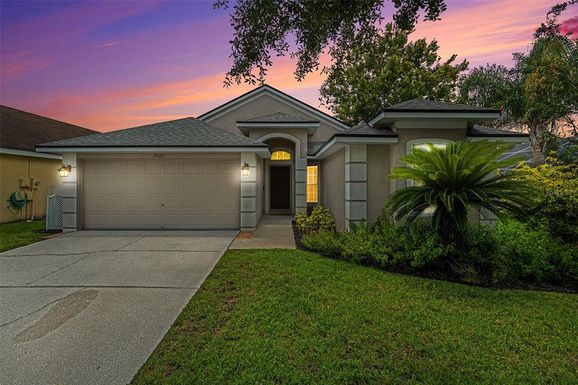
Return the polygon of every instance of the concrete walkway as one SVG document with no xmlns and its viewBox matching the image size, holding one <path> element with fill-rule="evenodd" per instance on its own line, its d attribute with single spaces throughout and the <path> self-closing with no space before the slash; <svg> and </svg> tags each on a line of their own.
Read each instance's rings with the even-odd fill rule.
<svg viewBox="0 0 578 385">
<path fill-rule="evenodd" d="M 0 254 L 0 381 L 1 385 L 22 384 L 80 384 L 87 385 L 104 384 L 111 385 L 128 383 L 155 348 L 188 301 L 198 289 L 236 235 L 237 231 L 82 231 L 61 236 Z"/>
<path fill-rule="evenodd" d="M 229 248 L 230 249 L 296 249 L 292 226 L 292 216 L 272 215 L 265 215 L 250 239 L 243 239 L 241 235 L 235 239 Z"/>
</svg>

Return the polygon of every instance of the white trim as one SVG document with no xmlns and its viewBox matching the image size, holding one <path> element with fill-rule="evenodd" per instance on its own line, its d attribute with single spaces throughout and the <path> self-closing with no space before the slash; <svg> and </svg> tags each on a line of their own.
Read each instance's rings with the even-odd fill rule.
<svg viewBox="0 0 578 385">
<path fill-rule="evenodd" d="M 269 149 L 264 147 L 49 147 L 44 148 L 38 147 L 37 152 L 42 149 L 60 153 L 255 153 L 262 157 L 270 156 Z"/>
<path fill-rule="evenodd" d="M 498 112 L 435 112 L 436 111 L 428 112 L 390 112 L 384 111 L 368 123 L 372 127 L 377 123 L 382 121 L 391 122 L 398 120 L 426 119 L 461 120 L 494 120 L 500 118 L 500 113 Z"/>
<path fill-rule="evenodd" d="M 20 156 L 33 157 L 51 159 L 58 159 L 56 160 L 62 159 L 62 156 L 57 154 L 42 153 L 29 151 L 12 149 L 6 148 L 1 148 L 0 146 L 0 154 L 13 155 Z"/>
<path fill-rule="evenodd" d="M 398 137 L 339 137 L 335 136 L 328 142 L 321 147 L 314 156 L 308 156 L 308 159 L 322 159 L 325 157 L 330 155 L 341 148 L 341 145 L 352 144 L 385 144 L 398 143 Z"/>
<path fill-rule="evenodd" d="M 291 105 L 302 112 L 313 115 L 333 126 L 344 131 L 349 129 L 350 127 L 336 119 L 322 113 L 318 110 L 296 99 L 290 98 L 282 93 L 267 85 L 265 85 L 251 91 L 208 112 L 199 116 L 198 119 L 199 119 L 209 122 L 228 112 L 230 110 L 238 108 L 245 104 L 262 96 L 266 93 L 270 93 L 273 98 Z"/>
<path fill-rule="evenodd" d="M 484 137 L 467 137 L 466 140 L 469 141 L 475 142 L 487 140 L 488 141 L 501 141 L 507 143 L 529 143 L 529 137 L 511 137 L 501 136 L 493 137 L 488 136 Z"/>
<path fill-rule="evenodd" d="M 302 158 L 301 157 L 301 149 L 300 151 L 301 144 L 299 139 L 292 135 L 284 133 L 271 133 L 263 136 L 258 139 L 256 139 L 257 142 L 261 142 L 262 143 L 267 140 L 270 139 L 279 138 L 283 138 L 291 141 L 295 143 L 295 145 L 294 160 Z"/>
</svg>

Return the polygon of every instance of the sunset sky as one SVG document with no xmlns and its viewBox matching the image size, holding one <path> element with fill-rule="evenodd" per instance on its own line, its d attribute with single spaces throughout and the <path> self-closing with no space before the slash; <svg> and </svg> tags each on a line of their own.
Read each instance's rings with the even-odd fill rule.
<svg viewBox="0 0 578 385">
<path fill-rule="evenodd" d="M 2 1 L 0 11 L 1 37 L 1 104 L 10 106 L 90 128 L 105 131 L 200 114 L 253 88 L 245 85 L 223 88 L 224 74 L 230 65 L 228 41 L 233 37 L 226 10 L 213 10 L 211 1 Z M 470 61 L 470 67 L 488 63 L 511 64 L 511 52 L 528 50 L 533 32 L 556 0 L 446 0 L 448 8 L 440 21 L 419 23 L 414 36 L 439 40 L 441 57 L 447 57 L 453 53 Z M 288 59 L 276 60 L 266 82 L 314 106 L 319 107 L 319 87 L 323 79 L 320 74 L 311 74 L 302 82 L 295 81 L 293 75 L 294 63 Z M 578 6 L 573 6 L 562 16 L 564 30 L 578 33 Z"/>
</svg>

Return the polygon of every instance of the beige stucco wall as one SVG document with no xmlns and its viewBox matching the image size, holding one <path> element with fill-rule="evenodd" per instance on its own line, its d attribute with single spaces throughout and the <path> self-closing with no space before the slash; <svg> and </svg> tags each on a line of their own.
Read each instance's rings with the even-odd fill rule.
<svg viewBox="0 0 578 385">
<path fill-rule="evenodd" d="M 210 118 L 206 120 L 207 123 L 239 134 L 243 134 L 236 127 L 237 121 L 242 121 L 279 112 L 288 114 L 294 116 L 316 121 L 320 118 L 296 108 L 277 98 L 269 94 L 261 94 L 260 96 L 220 116 Z M 339 131 L 324 121 L 320 121 L 320 125 L 316 132 L 309 139 L 313 141 L 324 141 L 329 139 L 335 133 Z M 269 132 L 274 132 L 270 129 Z"/>
<path fill-rule="evenodd" d="M 46 213 L 46 198 L 49 186 L 57 186 L 61 185 L 61 179 L 58 174 L 57 170 L 62 164 L 62 160 L 0 154 L 0 202 L 1 206 L 0 215 L 0 223 L 20 220 L 25 209 L 15 215 L 10 212 L 7 208 L 8 204 L 6 201 L 12 193 L 19 190 L 19 178 L 32 178 L 41 181 L 38 190 L 27 195 L 34 200 L 34 216 L 37 218 L 45 217 Z M 28 219 L 32 214 L 32 204 L 29 204 L 26 211 Z"/>
<path fill-rule="evenodd" d="M 345 151 L 342 149 L 322 160 L 320 174 L 321 178 L 321 204 L 330 209 L 336 220 L 337 231 L 343 231 L 345 224 Z"/>
<path fill-rule="evenodd" d="M 385 203 L 390 191 L 390 182 L 389 175 L 391 171 L 391 166 L 390 153 L 392 149 L 393 145 L 367 145 L 367 219 L 369 223 L 373 223 L 379 216 Z"/>
</svg>

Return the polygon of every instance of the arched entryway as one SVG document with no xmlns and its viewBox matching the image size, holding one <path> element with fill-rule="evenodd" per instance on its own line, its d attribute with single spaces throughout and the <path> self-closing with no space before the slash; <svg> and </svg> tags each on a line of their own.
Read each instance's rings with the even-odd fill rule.
<svg viewBox="0 0 578 385">
<path fill-rule="evenodd" d="M 283 133 L 271 133 L 260 138 L 258 141 L 265 143 L 269 146 L 272 157 L 264 161 L 264 191 L 265 213 L 270 214 L 292 214 L 306 211 L 305 195 L 306 191 L 305 179 L 306 159 L 301 159 L 301 145 L 299 140 L 291 135 Z"/>
</svg>

